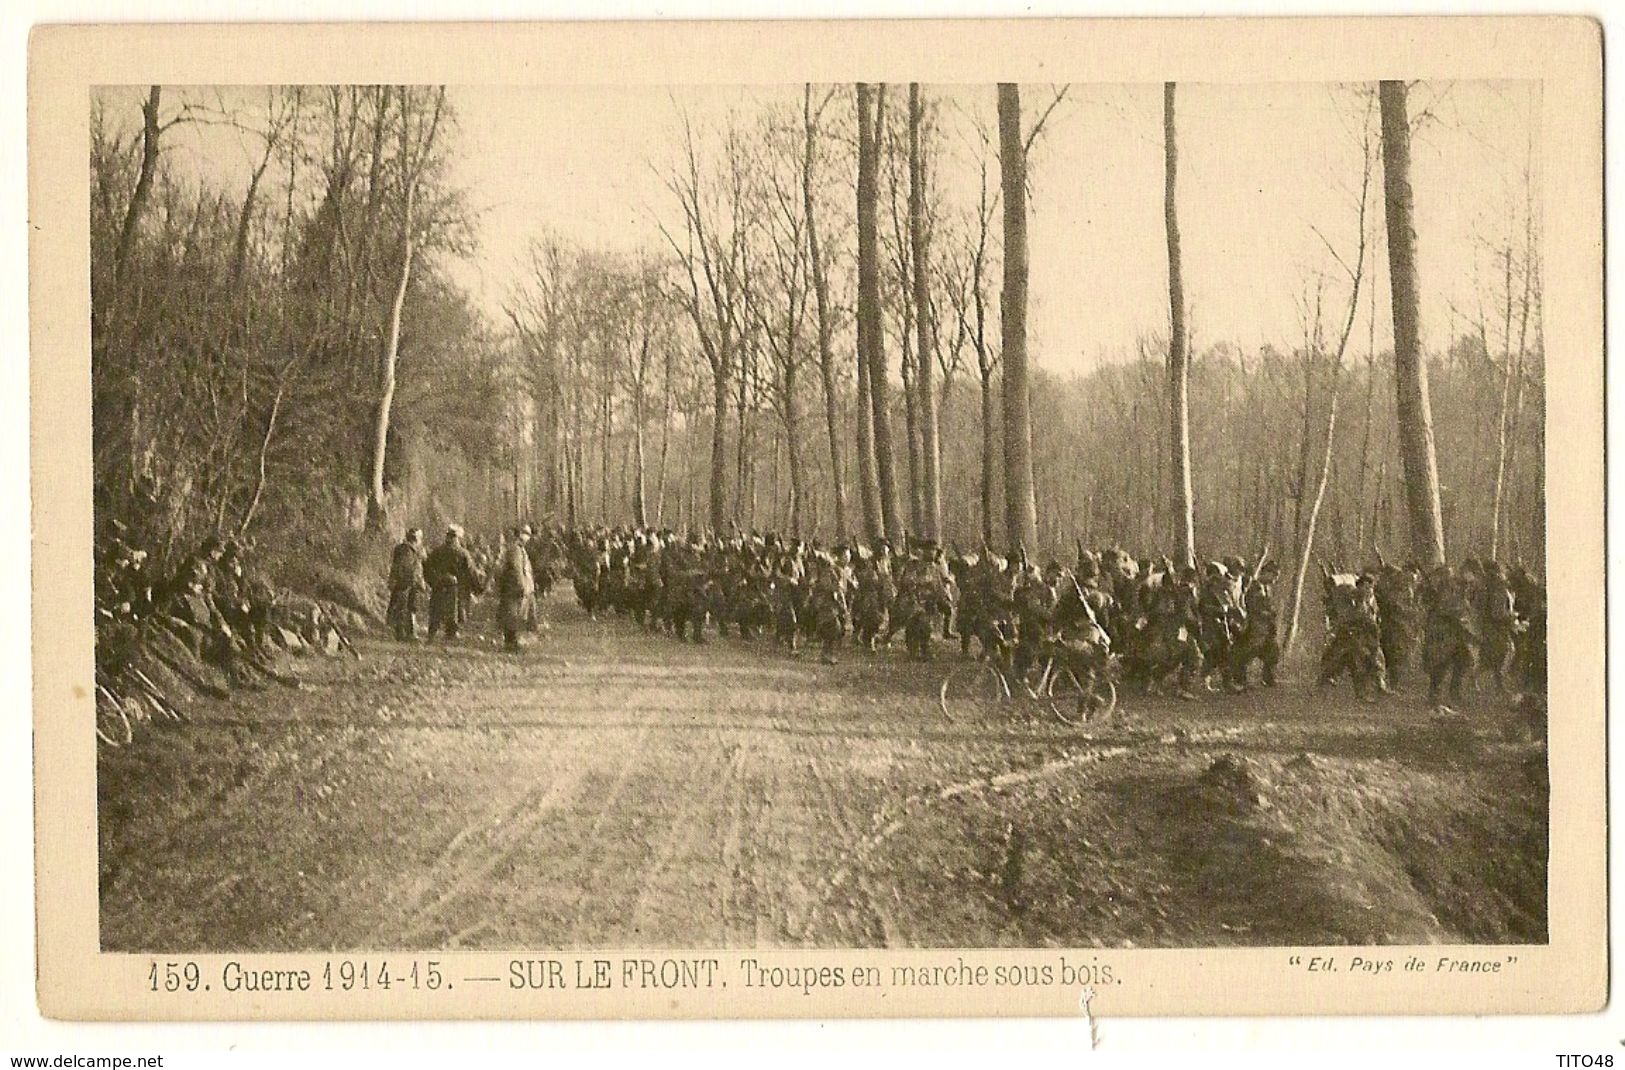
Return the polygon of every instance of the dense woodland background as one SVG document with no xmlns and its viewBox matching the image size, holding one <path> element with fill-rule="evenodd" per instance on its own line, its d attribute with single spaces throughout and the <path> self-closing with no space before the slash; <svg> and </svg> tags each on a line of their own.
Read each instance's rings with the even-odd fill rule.
<svg viewBox="0 0 1625 1070">
<path fill-rule="evenodd" d="M 460 120 L 445 91 L 434 87 L 280 87 L 230 93 L 167 86 L 95 94 L 89 142 L 95 488 L 100 547 L 114 524 L 163 559 L 216 532 L 303 551 L 397 537 L 401 527 L 457 521 L 489 530 L 516 518 L 572 524 L 650 523 L 683 530 L 732 524 L 831 540 L 878 532 L 930 534 L 963 548 L 1035 540 L 1040 553 L 1070 556 L 1075 538 L 1146 553 L 1177 550 L 1182 507 L 1171 422 L 1170 334 L 1111 340 L 1119 356 L 1072 377 L 1025 364 L 1026 391 L 1005 389 L 1012 282 L 1057 266 L 1004 255 L 1029 183 L 1067 180 L 1026 161 L 1051 115 L 1070 106 L 1064 86 L 1000 92 L 1001 130 L 920 86 L 817 86 L 703 127 L 674 106 L 675 151 L 663 174 L 670 202 L 640 255 L 543 238 L 497 314 L 458 282 L 457 266 L 479 258 L 480 216 L 454 179 Z M 1411 553 L 1389 338 L 1382 146 L 1376 86 L 1349 86 L 1345 134 L 1362 149 L 1366 173 L 1349 175 L 1347 215 L 1319 223 L 1325 266 L 1269 282 L 1295 297 L 1301 330 L 1258 346 L 1202 336 L 1200 310 L 1174 335 L 1188 364 L 1190 495 L 1196 556 L 1259 552 L 1347 563 Z M 1504 217 L 1476 237 L 1472 306 L 1446 324 L 1421 325 L 1447 555 L 1488 554 L 1544 572 L 1544 395 L 1537 145 L 1532 136 Z M 1007 418 L 1029 404 L 1035 536 L 1009 513 Z M 1202 189 L 1168 154 L 1168 183 L 1144 194 L 1169 206 L 1170 231 L 1123 255 L 1178 259 L 1173 207 Z M 238 157 L 215 166 L 173 151 L 182 129 L 229 130 Z M 1111 272 L 1095 265 L 1077 284 L 1111 287 Z M 1162 136 L 1179 136 L 1171 85 Z M 1413 109 L 1411 135 L 1425 140 L 1429 115 Z"/>
</svg>

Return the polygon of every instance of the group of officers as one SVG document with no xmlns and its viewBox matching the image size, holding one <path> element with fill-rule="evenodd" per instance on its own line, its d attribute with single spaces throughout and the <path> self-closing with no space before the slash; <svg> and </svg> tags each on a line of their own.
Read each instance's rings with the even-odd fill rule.
<svg viewBox="0 0 1625 1070">
<path fill-rule="evenodd" d="M 536 598 L 558 578 L 571 577 L 579 603 L 592 615 L 611 611 L 685 641 L 705 642 L 707 629 L 748 639 L 769 636 L 790 654 L 814 643 L 831 663 L 844 639 L 871 653 L 901 637 L 910 656 L 929 659 L 936 636 L 958 641 L 963 654 L 999 658 L 1019 673 L 1047 650 L 1096 669 L 1107 663 L 1146 693 L 1247 690 L 1255 662 L 1264 686 L 1275 686 L 1281 653 L 1278 562 L 1231 557 L 1180 568 L 1166 557 L 1138 559 L 1116 547 L 1091 551 L 1079 543 L 1074 563 L 1032 561 L 1026 554 L 964 553 L 922 540 L 832 545 L 759 533 L 691 534 L 637 527 L 541 530 L 522 524 L 493 545 L 471 545 L 455 525 L 426 553 L 416 529 L 396 548 L 391 566 L 390 620 L 399 639 L 415 639 L 417 598 L 428 593 L 429 635 L 455 636 L 471 600 L 494 582 L 506 648 L 518 650 L 522 631 L 536 626 Z M 1380 561 L 1362 572 L 1321 572 L 1326 631 L 1318 677 L 1324 687 L 1346 676 L 1367 701 L 1400 688 L 1419 651 L 1432 702 L 1459 701 L 1464 683 L 1479 666 L 1504 690 L 1545 695 L 1545 591 L 1527 571 L 1474 560 L 1428 570 Z"/>
<path fill-rule="evenodd" d="M 505 651 L 519 652 L 522 633 L 537 626 L 536 594 L 537 588 L 531 545 L 534 533 L 528 523 L 511 528 L 494 549 L 484 544 L 470 544 L 461 525 L 449 525 L 441 542 L 430 551 L 425 548 L 422 529 L 412 528 L 393 550 L 390 567 L 388 621 L 397 640 L 415 641 L 420 598 L 428 596 L 428 638 L 456 639 L 474 600 L 494 585 Z"/>
</svg>

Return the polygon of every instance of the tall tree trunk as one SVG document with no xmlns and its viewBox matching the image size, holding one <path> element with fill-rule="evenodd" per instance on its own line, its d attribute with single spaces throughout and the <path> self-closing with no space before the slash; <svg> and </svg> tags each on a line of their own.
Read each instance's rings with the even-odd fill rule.
<svg viewBox="0 0 1625 1070">
<path fill-rule="evenodd" d="M 713 418 L 708 507 L 709 524 L 712 531 L 720 533 L 725 529 L 727 518 L 726 420 L 729 401 L 729 381 L 725 369 L 719 368 L 713 370 Z"/>
<path fill-rule="evenodd" d="M 1510 463 L 1513 450 L 1512 441 L 1516 431 L 1514 416 L 1515 406 L 1521 407 L 1523 353 L 1526 346 L 1531 292 L 1532 266 L 1526 249 L 1517 350 L 1513 351 L 1511 337 L 1511 245 L 1506 250 L 1507 321 L 1504 360 L 1505 368 L 1502 386 L 1498 432 L 1497 460 L 1492 502 L 1490 556 L 1492 560 L 1499 560 L 1506 485 L 1509 480 Z"/>
<path fill-rule="evenodd" d="M 1359 205 L 1359 246 L 1351 276 L 1351 289 L 1348 306 L 1330 368 L 1328 405 L 1324 439 L 1315 491 L 1297 549 L 1297 562 L 1290 615 L 1284 642 L 1285 651 L 1290 653 L 1297 638 L 1304 586 L 1313 549 L 1316 527 L 1331 475 L 1335 453 L 1335 438 L 1344 358 L 1357 316 L 1362 283 L 1365 274 L 1367 209 L 1371 170 L 1371 153 L 1368 139 Z M 1320 302 L 1317 294 L 1315 323 L 1310 351 L 1314 356 L 1320 353 Z M 1305 404 L 1307 410 L 1311 399 L 1306 393 Z"/>
<path fill-rule="evenodd" d="M 253 172 L 240 212 L 235 234 L 229 279 L 230 288 L 235 291 L 240 286 L 246 261 L 250 234 L 259 186 L 270 163 L 275 141 L 268 141 L 265 156 Z"/>
<path fill-rule="evenodd" d="M 114 328 L 107 320 L 109 311 L 118 307 L 121 302 L 136 236 L 149 204 L 158 163 L 162 128 L 158 119 L 162 88 L 153 84 L 142 107 L 143 127 L 141 163 L 136 183 L 124 215 L 115 249 L 111 293 L 93 292 L 93 318 L 102 322 L 103 330 L 92 332 L 105 338 Z M 146 439 L 141 375 L 137 374 L 129 382 L 125 418 L 127 428 L 129 475 L 132 481 L 148 470 L 152 451 Z M 107 341 L 99 339 L 98 352 L 105 352 Z"/>
<path fill-rule="evenodd" d="M 903 390 L 909 514 L 909 531 L 917 535 L 922 532 L 923 516 L 922 481 L 922 454 L 920 432 L 918 385 L 918 364 L 913 348 L 914 315 L 911 298 L 903 295 L 900 374 Z"/>
<path fill-rule="evenodd" d="M 159 157 L 162 127 L 159 121 L 159 112 L 162 90 L 161 86 L 151 85 L 146 102 L 142 105 L 143 129 L 141 163 L 136 183 L 123 219 L 115 252 L 114 270 L 115 288 L 122 285 L 136 235 L 149 203 Z"/>
<path fill-rule="evenodd" d="M 796 367 L 791 363 L 786 366 L 784 410 L 785 447 L 789 481 L 789 521 L 790 533 L 793 538 L 800 539 L 803 533 L 803 515 L 805 490 L 800 451 L 800 415 L 796 402 Z M 793 346 L 793 339 L 786 344 Z"/>
<path fill-rule="evenodd" d="M 1300 535 L 1288 624 L 1283 643 L 1283 651 L 1289 653 L 1293 650 L 1299 630 L 1301 607 L 1317 523 L 1324 499 L 1332 460 L 1339 403 L 1338 381 L 1334 373 L 1328 407 L 1323 447 L 1315 490 Z"/>
<path fill-rule="evenodd" d="M 860 499 L 863 515 L 865 537 L 871 544 L 884 536 L 884 521 L 881 513 L 873 427 L 873 411 L 867 362 L 867 342 L 862 342 L 857 348 L 856 391 L 856 419 L 858 434 L 858 468 Z"/>
<path fill-rule="evenodd" d="M 996 537 L 994 490 L 997 477 L 994 443 L 996 415 L 991 370 L 980 377 L 981 418 L 980 441 L 981 469 L 980 492 L 982 540 L 985 547 L 991 549 L 998 545 Z"/>
<path fill-rule="evenodd" d="M 694 493 L 692 463 L 693 451 L 693 411 L 684 411 L 683 429 L 680 442 L 681 458 L 679 467 L 682 474 L 678 502 L 678 531 L 686 531 L 694 525 L 693 506 Z"/>
<path fill-rule="evenodd" d="M 1419 287 L 1415 250 L 1416 240 L 1410 172 L 1410 143 L 1405 82 L 1384 80 L 1379 86 L 1384 172 L 1385 207 L 1395 345 L 1396 408 L 1400 455 L 1403 469 L 1412 556 L 1426 566 L 1445 562 L 1445 546 L 1426 363 L 1421 349 Z"/>
<path fill-rule="evenodd" d="M 1355 499 L 1355 510 L 1357 514 L 1357 555 L 1363 560 L 1366 552 L 1368 531 L 1364 504 L 1366 497 L 1370 464 L 1370 452 L 1375 406 L 1377 372 L 1375 342 L 1376 296 L 1376 285 L 1374 279 L 1370 289 L 1368 324 L 1368 353 L 1366 365 L 1367 389 L 1360 458 L 1359 484 Z"/>
<path fill-rule="evenodd" d="M 754 502 L 750 500 L 747 473 L 753 471 L 754 460 L 751 439 L 752 427 L 748 418 L 750 375 L 752 365 L 742 362 L 737 391 L 737 439 L 735 485 L 736 512 L 746 509 L 749 501 L 749 515 L 754 515 Z M 736 515 L 735 519 L 742 519 Z"/>
<path fill-rule="evenodd" d="M 930 311 L 929 268 L 929 234 L 925 217 L 925 203 L 927 187 L 926 158 L 921 142 L 923 111 L 919 83 L 911 83 L 909 104 L 910 174 L 909 214 L 913 264 L 913 300 L 917 333 L 917 371 L 916 392 L 918 400 L 921 461 L 921 535 L 936 542 L 941 538 L 940 446 L 937 409 L 933 384 L 933 364 L 936 348 L 935 323 Z"/>
<path fill-rule="evenodd" d="M 663 395 L 661 425 L 661 436 L 659 454 L 654 522 L 657 527 L 664 527 L 664 504 L 666 496 L 673 395 L 670 379 L 671 362 L 668 357 L 663 377 Z"/>
<path fill-rule="evenodd" d="M 383 530 L 387 522 L 385 476 L 388 437 L 395 391 L 401 319 L 415 252 L 413 229 L 413 207 L 415 188 L 409 183 L 403 214 L 403 243 L 398 283 L 390 310 L 383 353 L 379 364 L 380 386 L 373 433 L 366 520 L 367 528 L 373 531 Z"/>
<path fill-rule="evenodd" d="M 561 477 L 563 496 L 563 510 L 566 526 L 573 530 L 577 528 L 579 519 L 576 504 L 573 452 L 573 436 L 571 432 L 571 423 L 565 419 L 562 423 L 562 452 Z"/>
<path fill-rule="evenodd" d="M 817 130 L 811 107 L 812 85 L 804 86 L 804 142 L 802 176 L 802 190 L 811 279 L 814 291 L 820 376 L 823 390 L 831 467 L 831 482 L 836 536 L 839 541 L 849 536 L 844 487 L 844 465 L 833 349 L 833 316 L 829 306 L 828 280 L 816 225 L 814 182 Z"/>
<path fill-rule="evenodd" d="M 1013 83 L 998 84 L 998 113 L 1004 233 L 1002 344 L 1006 539 L 1012 549 L 1019 546 L 1035 552 L 1037 548 L 1036 504 L 1033 469 L 1027 340 L 1027 314 L 1029 259 L 1027 230 L 1026 149 L 1022 127 L 1019 88 Z"/>
<path fill-rule="evenodd" d="M 633 511 L 635 524 L 640 527 L 648 527 L 648 517 L 643 410 L 644 406 L 643 392 L 640 386 L 634 393 L 633 486 Z"/>
<path fill-rule="evenodd" d="M 610 496 L 611 466 L 612 398 L 607 386 L 602 392 L 599 417 L 600 427 L 600 493 L 598 515 L 599 522 L 609 524 L 611 517 L 609 506 Z"/>
<path fill-rule="evenodd" d="M 878 257 L 878 153 L 884 115 L 884 84 L 872 90 L 868 83 L 859 83 L 857 92 L 859 132 L 857 199 L 858 233 L 858 343 L 860 358 L 866 371 L 873 424 L 874 455 L 881 533 L 896 543 L 901 537 L 890 430 L 889 401 L 884 355 L 884 337 L 880 306 Z"/>
<path fill-rule="evenodd" d="M 1195 564 L 1194 516 L 1189 433 L 1189 369 L 1182 270 L 1176 200 L 1177 152 L 1175 129 L 1175 82 L 1164 84 L 1165 192 L 1164 204 L 1169 279 L 1170 323 L 1168 370 L 1170 417 L 1170 451 L 1172 463 L 1172 508 L 1174 524 L 1173 538 L 1178 560 L 1188 568 Z"/>
<path fill-rule="evenodd" d="M 1539 302 L 1538 291 L 1531 293 L 1526 285 L 1524 302 L 1525 306 L 1521 314 L 1520 336 L 1514 370 L 1514 394 L 1509 422 L 1508 445 L 1505 462 L 1506 470 L 1505 476 L 1507 488 L 1515 487 L 1517 471 L 1517 450 L 1522 422 L 1526 378 L 1524 372 L 1525 362 L 1528 355 L 1528 331 L 1531 300 Z M 1519 558 L 1515 530 L 1509 527 L 1514 562 Z M 1526 271 L 1534 271 L 1533 260 L 1526 260 Z M 1534 251 L 1532 241 L 1527 253 L 1532 256 Z M 1537 469 L 1543 479 L 1545 469 L 1541 467 Z"/>
</svg>

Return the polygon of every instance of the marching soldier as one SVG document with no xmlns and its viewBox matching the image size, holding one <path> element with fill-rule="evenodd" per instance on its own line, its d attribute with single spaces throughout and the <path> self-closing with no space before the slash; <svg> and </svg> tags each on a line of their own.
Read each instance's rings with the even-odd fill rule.
<svg viewBox="0 0 1625 1070">
<path fill-rule="evenodd" d="M 1483 665 L 1491 670 L 1497 689 L 1503 692 L 1507 690 L 1504 673 L 1513 651 L 1516 620 L 1514 594 L 1499 562 L 1487 562 L 1483 568 L 1479 594 Z"/>
<path fill-rule="evenodd" d="M 839 567 L 833 563 L 818 559 L 812 584 L 806 596 L 805 612 L 809 615 L 813 635 L 821 642 L 821 660 L 826 664 L 836 664 L 835 649 L 847 628 L 847 606 Z"/>
<path fill-rule="evenodd" d="M 1472 608 L 1466 582 L 1447 566 L 1440 565 L 1430 576 L 1424 595 L 1427 615 L 1424 630 L 1423 660 L 1429 677 L 1429 702 L 1437 705 L 1441 690 L 1447 688 L 1451 701 L 1461 701 L 1461 681 L 1473 667 L 1478 637 L 1474 628 Z"/>
<path fill-rule="evenodd" d="M 1034 564 L 1024 571 L 1015 591 L 1016 639 L 1013 667 L 1019 677 L 1038 659 L 1041 647 L 1051 626 L 1059 597 L 1053 582 L 1059 572 L 1058 564 L 1052 562 L 1049 581 Z"/>
<path fill-rule="evenodd" d="M 1375 593 L 1380 620 L 1380 642 L 1387 687 L 1395 691 L 1401 686 L 1415 640 L 1417 617 L 1416 573 L 1412 570 L 1389 564 L 1382 564 L 1378 569 L 1375 586 Z"/>
<path fill-rule="evenodd" d="M 1263 686 L 1276 687 L 1276 672 L 1280 657 L 1278 634 L 1278 608 L 1272 591 L 1280 572 L 1279 564 L 1272 560 L 1264 563 L 1246 587 L 1244 597 L 1245 620 L 1234 650 L 1233 678 L 1242 690 L 1247 687 L 1251 663 L 1257 659 L 1261 664 Z"/>
<path fill-rule="evenodd" d="M 1233 640 L 1241 622 L 1241 608 L 1237 602 L 1235 581 L 1222 562 L 1211 562 L 1198 597 L 1198 635 L 1207 672 L 1205 683 L 1208 690 L 1215 690 L 1213 674 L 1233 675 Z M 1225 681 L 1235 688 L 1235 680 Z"/>
<path fill-rule="evenodd" d="M 800 627 L 799 617 L 800 601 L 799 580 L 791 560 L 787 558 L 781 561 L 773 586 L 774 601 L 775 638 L 792 657 L 799 653 L 798 642 Z"/>
<path fill-rule="evenodd" d="M 1199 581 L 1194 567 L 1186 567 L 1175 575 L 1169 562 L 1164 558 L 1162 583 L 1151 599 L 1150 615 L 1151 641 L 1158 649 L 1148 668 L 1152 677 L 1150 683 L 1155 685 L 1171 671 L 1177 670 L 1176 696 L 1187 701 L 1196 698 L 1191 688 L 1194 679 L 1203 669 L 1203 657 L 1197 637 L 1199 625 Z"/>
<path fill-rule="evenodd" d="M 874 652 L 879 637 L 887 631 L 890 606 L 896 594 L 890 575 L 883 570 L 878 559 L 863 558 L 859 560 L 855 582 L 855 597 L 853 607 L 853 622 L 855 637 L 864 650 Z"/>
<path fill-rule="evenodd" d="M 1377 692 L 1386 690 L 1382 670 L 1380 636 L 1380 617 L 1371 574 L 1360 574 L 1353 586 L 1328 581 L 1326 592 L 1327 601 L 1328 635 L 1322 658 L 1318 685 L 1324 687 L 1346 672 L 1354 683 L 1356 694 L 1374 702 Z"/>
<path fill-rule="evenodd" d="M 1519 630 L 1514 659 L 1514 664 L 1520 688 L 1528 700 L 1537 702 L 1544 708 L 1547 685 L 1546 593 L 1544 586 L 1536 581 L 1520 566 L 1514 566 L 1509 579 L 1514 595 L 1518 618 L 1516 626 Z"/>
</svg>

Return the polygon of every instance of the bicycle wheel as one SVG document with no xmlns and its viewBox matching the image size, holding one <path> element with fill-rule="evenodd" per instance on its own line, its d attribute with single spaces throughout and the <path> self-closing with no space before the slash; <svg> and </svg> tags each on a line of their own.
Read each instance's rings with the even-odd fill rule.
<svg viewBox="0 0 1625 1070">
<path fill-rule="evenodd" d="M 1108 718 L 1116 708 L 1118 697 L 1115 681 L 1094 673 L 1087 673 L 1081 678 L 1070 669 L 1062 669 L 1052 677 L 1048 691 L 1051 710 L 1063 724 L 1078 727 L 1092 720 Z"/>
<path fill-rule="evenodd" d="M 107 746 L 117 748 L 130 744 L 133 740 L 133 726 L 119 699 L 104 686 L 97 684 L 95 732 L 98 738 Z"/>
<path fill-rule="evenodd" d="M 944 677 L 939 688 L 939 707 L 944 716 L 951 721 L 968 709 L 980 706 L 990 706 L 1004 701 L 1010 696 L 1004 675 L 993 665 L 983 662 L 970 662 L 955 668 Z"/>
</svg>

